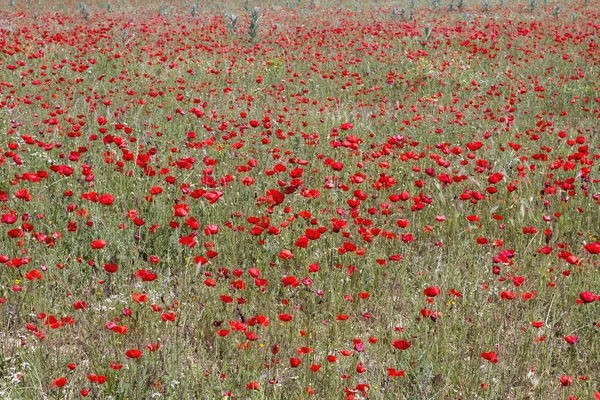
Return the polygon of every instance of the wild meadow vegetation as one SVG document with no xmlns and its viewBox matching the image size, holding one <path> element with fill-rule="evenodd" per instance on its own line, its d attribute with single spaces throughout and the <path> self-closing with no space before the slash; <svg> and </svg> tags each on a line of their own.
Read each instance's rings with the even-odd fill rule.
<svg viewBox="0 0 600 400">
<path fill-rule="evenodd" d="M 0 18 L 0 399 L 11 399 L 433 399 L 600 399 L 600 173 L 600 2 L 596 0 L 461 1 L 303 0 L 261 2 L 196 1 L 3 1 Z"/>
</svg>

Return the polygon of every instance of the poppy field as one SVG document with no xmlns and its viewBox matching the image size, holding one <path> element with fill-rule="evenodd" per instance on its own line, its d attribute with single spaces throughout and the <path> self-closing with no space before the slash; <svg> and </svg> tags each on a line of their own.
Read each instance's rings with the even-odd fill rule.
<svg viewBox="0 0 600 400">
<path fill-rule="evenodd" d="M 90 2 L 11 0 L 0 5 L 0 394 L 2 399 L 583 399 L 600 399 L 600 96 L 600 3 L 596 0 L 436 1 L 331 0 L 154 2 L 111 0 Z"/>
</svg>

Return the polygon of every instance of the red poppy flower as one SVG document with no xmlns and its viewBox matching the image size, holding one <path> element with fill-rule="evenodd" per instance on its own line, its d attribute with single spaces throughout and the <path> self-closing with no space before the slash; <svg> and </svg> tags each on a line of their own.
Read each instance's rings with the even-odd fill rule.
<svg viewBox="0 0 600 400">
<path fill-rule="evenodd" d="M 434 297 L 438 296 L 441 292 L 440 288 L 433 286 L 434 287 L 429 287 L 424 290 L 424 294 L 429 297 Z"/>
<path fill-rule="evenodd" d="M 289 276 L 282 278 L 282 282 L 284 286 L 284 287 L 291 286 L 294 288 L 296 288 L 300 283 L 300 282 L 296 277 L 292 276 Z"/>
<path fill-rule="evenodd" d="M 243 323 L 238 321 L 229 321 L 229 325 L 230 325 L 233 331 L 244 331 L 247 329 L 246 324 Z"/>
<path fill-rule="evenodd" d="M 114 273 L 117 272 L 118 268 L 118 265 L 116 264 L 103 264 L 103 268 L 106 272 L 110 273 Z"/>
<path fill-rule="evenodd" d="M 163 313 L 161 316 L 162 321 L 164 322 L 168 322 L 168 321 L 172 322 L 175 321 L 176 317 L 176 314 L 174 313 Z"/>
<path fill-rule="evenodd" d="M 146 346 L 146 347 L 149 351 L 153 352 L 158 350 L 161 347 L 159 343 L 151 343 Z"/>
<path fill-rule="evenodd" d="M 518 287 L 522 285 L 524 282 L 524 277 L 520 276 L 516 276 L 518 277 L 513 277 L 513 284 Z"/>
<path fill-rule="evenodd" d="M 87 375 L 88 380 L 95 383 L 102 384 L 106 382 L 107 378 L 106 376 L 99 375 L 93 374 L 89 374 L 91 375 Z"/>
<path fill-rule="evenodd" d="M 57 378 L 52 381 L 53 386 L 58 387 L 64 387 L 67 383 L 67 379 L 63 377 L 59 378 Z"/>
<path fill-rule="evenodd" d="M 396 340 L 395 339 L 392 343 L 393 347 L 400 350 L 406 350 L 411 347 L 411 343 L 407 341 L 400 339 Z"/>
<path fill-rule="evenodd" d="M 104 205 L 109 205 L 113 204 L 115 198 L 113 195 L 109 194 L 104 194 L 100 196 L 99 195 L 98 200 L 99 202 Z"/>
<path fill-rule="evenodd" d="M 354 338 L 356 339 L 353 339 L 354 346 L 354 350 L 355 350 L 358 352 L 364 352 L 365 348 L 365 345 L 363 341 L 359 338 Z"/>
<path fill-rule="evenodd" d="M 283 321 L 284 322 L 288 322 L 292 320 L 293 318 L 293 316 L 288 314 L 279 314 L 278 316 L 279 320 Z"/>
<path fill-rule="evenodd" d="M 586 303 L 590 303 L 596 300 L 597 300 L 597 296 L 595 296 L 592 292 L 586 291 L 588 292 L 582 292 L 579 294 L 579 298 L 581 302 Z"/>
<path fill-rule="evenodd" d="M 290 251 L 286 249 L 284 249 L 279 253 L 278 257 L 284 260 L 289 260 L 294 258 L 294 254 Z"/>
<path fill-rule="evenodd" d="M 234 298 L 228 295 L 220 295 L 220 299 L 225 303 L 232 303 Z"/>
<path fill-rule="evenodd" d="M 569 344 L 574 344 L 578 341 L 579 337 L 580 336 L 570 335 L 568 336 L 564 336 L 564 340 Z"/>
<path fill-rule="evenodd" d="M 105 247 L 106 243 L 104 240 L 95 240 L 91 242 L 91 245 L 92 249 L 101 249 Z"/>
<path fill-rule="evenodd" d="M 600 242 L 594 242 L 596 243 L 591 243 L 584 246 L 585 250 L 591 254 L 600 254 Z"/>
<path fill-rule="evenodd" d="M 491 362 L 492 363 L 496 363 L 499 361 L 495 352 L 483 352 L 482 354 L 481 352 L 481 357 Z"/>
<path fill-rule="evenodd" d="M 404 377 L 405 375 L 405 371 L 403 370 L 396 370 L 392 368 L 387 368 L 389 378 L 390 377 Z"/>
<path fill-rule="evenodd" d="M 25 275 L 26 279 L 31 281 L 36 280 L 34 279 L 41 280 L 42 279 L 42 275 L 40 271 L 36 270 L 31 270 Z"/>
<path fill-rule="evenodd" d="M 185 217 L 189 212 L 189 206 L 186 204 L 177 204 L 173 206 L 174 210 L 174 216 L 179 217 Z"/>
<path fill-rule="evenodd" d="M 363 373 L 367 371 L 367 369 L 363 366 L 361 362 L 359 362 L 356 367 L 356 369 L 355 369 L 357 373 Z"/>
<path fill-rule="evenodd" d="M 517 294 L 516 292 L 506 291 L 504 291 L 500 293 L 502 299 L 507 300 L 512 300 L 516 298 Z"/>
<path fill-rule="evenodd" d="M 0 221 L 1 223 L 10 224 L 14 224 L 17 220 L 17 216 L 13 214 L 3 214 Z"/>
<path fill-rule="evenodd" d="M 148 298 L 146 294 L 142 293 L 143 294 L 135 293 L 136 292 L 132 293 L 132 297 L 135 302 L 139 304 L 148 301 Z"/>
<path fill-rule="evenodd" d="M 309 241 L 309 239 L 305 236 L 301 236 L 303 237 L 298 238 L 295 243 L 294 245 L 297 247 L 303 248 L 307 248 Z"/>
<path fill-rule="evenodd" d="M 130 349 L 125 354 L 127 358 L 136 359 L 142 356 L 142 351 L 138 349 Z"/>
<path fill-rule="evenodd" d="M 256 268 L 250 268 L 248 271 L 249 275 L 254 278 L 258 278 L 260 275 L 261 271 Z"/>
<path fill-rule="evenodd" d="M 573 384 L 573 379 L 571 376 L 565 375 L 560 377 L 560 382 L 562 386 L 569 386 Z"/>
<path fill-rule="evenodd" d="M 494 173 L 494 174 L 488 177 L 488 182 L 492 184 L 496 184 L 502 180 L 504 176 L 503 174 L 499 173 Z"/>
</svg>

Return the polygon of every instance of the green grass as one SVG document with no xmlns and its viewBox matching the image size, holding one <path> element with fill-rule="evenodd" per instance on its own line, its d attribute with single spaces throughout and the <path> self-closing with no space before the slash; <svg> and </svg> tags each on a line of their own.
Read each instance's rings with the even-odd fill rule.
<svg viewBox="0 0 600 400">
<path fill-rule="evenodd" d="M 391 399 L 588 399 L 599 391 L 598 303 L 576 304 L 581 292 L 599 293 L 597 258 L 583 247 L 598 240 L 598 85 L 597 2 L 578 2 L 556 17 L 556 2 L 538 1 L 532 13 L 528 2 L 483 4 L 469 1 L 461 12 L 418 1 L 408 19 L 409 2 L 319 2 L 261 3 L 258 35 L 250 42 L 247 29 L 253 4 L 87 2 L 85 10 L 72 2 L 35 3 L 17 1 L 0 12 L 0 130 L 0 188 L 1 200 L 0 264 L 0 399 L 72 399 L 89 389 L 88 397 L 106 399 L 187 398 L 296 399 Z M 295 244 L 309 229 L 321 231 L 304 249 Z M 226 12 L 239 14 L 236 32 L 228 30 Z M 93 200 L 92 192 L 115 196 L 110 206 Z M 59 327 L 47 325 L 48 317 L 72 317 Z M 189 205 L 187 216 L 174 216 L 177 203 Z M 441 294 L 428 300 L 423 290 L 436 286 Z M 514 250 L 514 258 L 493 261 L 504 250 Z M 233 330 L 229 322 L 244 322 L 247 334 Z M 402 351 L 392 345 L 399 338 L 412 344 Z M 280 205 L 273 201 L 272 189 L 285 193 Z M 143 281 L 141 269 L 157 274 L 155 280 Z M 72 174 L 60 175 L 55 166 L 72 166 Z M 481 353 L 496 352 L 496 364 L 482 358 Z M 127 358 L 130 349 L 142 349 L 141 358 Z M 404 377 L 390 377 L 387 369 L 404 370 Z M 494 172 L 504 176 L 496 185 L 487 180 Z M 107 246 L 93 250 L 91 242 L 102 238 Z M 107 376 L 103 384 L 90 381 L 90 375 Z M 123 335 L 110 329 L 110 323 L 128 329 Z M 563 339 L 571 334 L 580 337 L 572 346 Z M 118 264 L 116 273 L 106 272 L 104 264 Z M 389 196 L 405 192 L 409 198 L 397 201 Z M 260 282 L 250 275 L 252 267 L 260 270 Z M 32 196 L 28 201 L 18 197 L 22 188 Z M 204 232 L 210 224 L 218 225 L 218 233 Z M 205 192 L 220 193 L 212 204 Z M 62 388 L 54 383 L 61 376 L 68 380 Z M 297 287 L 281 280 L 295 276 Z M 405 19 L 392 10 L 405 8 Z M 142 292 L 148 301 L 133 301 Z M 290 357 L 302 360 L 294 369 Z M 432 33 L 423 40 L 428 23 Z M 569 375 L 573 384 L 560 384 Z M 260 389 L 246 389 L 254 381 Z"/>
</svg>

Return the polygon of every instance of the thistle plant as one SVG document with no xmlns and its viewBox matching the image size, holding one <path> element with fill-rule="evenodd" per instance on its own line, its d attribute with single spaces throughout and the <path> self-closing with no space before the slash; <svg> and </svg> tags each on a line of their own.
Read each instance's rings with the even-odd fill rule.
<svg viewBox="0 0 600 400">
<path fill-rule="evenodd" d="M 162 2 L 159 6 L 159 12 L 161 16 L 166 16 L 168 12 L 168 8 L 167 4 L 163 3 Z"/>
<path fill-rule="evenodd" d="M 489 11 L 491 7 L 489 0 L 483 0 L 483 3 L 482 10 L 484 13 L 489 12 Z"/>
<path fill-rule="evenodd" d="M 450 12 L 454 11 L 454 6 L 455 8 L 454 1 L 455 0 L 450 0 L 448 8 L 449 13 Z"/>
<path fill-rule="evenodd" d="M 430 24 L 427 24 L 424 29 L 423 34 L 423 40 L 421 41 L 421 45 L 424 46 L 427 44 L 431 36 L 432 30 Z"/>
<path fill-rule="evenodd" d="M 462 11 L 464 7 L 464 0 L 458 0 L 457 9 L 458 11 Z"/>
<path fill-rule="evenodd" d="M 529 6 L 530 12 L 533 12 L 534 11 L 536 6 L 536 1 L 538 0 L 530 0 L 529 2 Z"/>
<path fill-rule="evenodd" d="M 250 18 L 250 23 L 248 27 L 248 34 L 249 36 L 251 41 L 255 41 L 258 36 L 259 27 L 260 27 L 259 21 L 260 17 L 259 13 L 259 9 L 258 7 L 254 7 L 251 11 Z"/>
<path fill-rule="evenodd" d="M 230 34 L 234 35 L 235 33 L 238 17 L 238 16 L 232 13 L 230 14 L 225 12 L 225 16 L 227 20 L 227 28 L 230 33 Z"/>
<path fill-rule="evenodd" d="M 555 7 L 555 9 L 553 11 L 553 16 L 557 18 L 558 18 L 562 11 L 560 5 L 557 4 Z"/>
<path fill-rule="evenodd" d="M 89 9 L 85 3 L 79 3 L 80 12 L 83 17 L 86 21 L 89 21 L 91 17 L 91 13 L 90 13 Z"/>
</svg>

